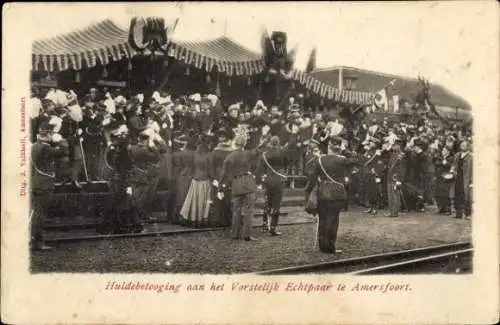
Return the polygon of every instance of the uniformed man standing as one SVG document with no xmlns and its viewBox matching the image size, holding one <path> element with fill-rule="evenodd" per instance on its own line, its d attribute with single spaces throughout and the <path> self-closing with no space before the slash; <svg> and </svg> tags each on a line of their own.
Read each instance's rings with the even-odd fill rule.
<svg viewBox="0 0 500 325">
<path fill-rule="evenodd" d="M 364 166 L 364 189 L 369 208 L 366 212 L 373 215 L 377 214 L 377 210 L 382 204 L 382 181 L 385 170 L 385 165 L 384 165 L 381 157 L 382 151 L 376 147 L 375 142 L 370 142 L 367 150 L 363 157 L 366 159 Z"/>
<path fill-rule="evenodd" d="M 256 182 L 255 177 L 251 172 L 252 161 L 258 152 L 257 150 L 244 150 L 246 143 L 246 139 L 242 136 L 235 136 L 234 143 L 235 150 L 228 155 L 224 162 L 219 183 L 222 187 L 226 186 L 230 186 L 231 190 L 232 210 L 232 230 L 231 235 L 233 239 L 240 239 L 241 237 L 246 241 L 256 240 L 251 236 L 252 224 L 253 210 L 255 198 Z M 224 195 L 220 192 L 216 195 L 220 198 Z"/>
<path fill-rule="evenodd" d="M 130 143 L 127 127 L 115 122 L 111 124 L 112 130 L 110 133 L 110 143 L 106 151 L 105 157 L 107 167 L 111 169 L 111 176 L 109 182 L 110 191 L 108 196 L 109 200 L 105 214 L 105 219 L 102 225 L 98 228 L 98 232 L 113 233 L 141 232 L 143 228 L 134 210 L 135 208 L 131 203 L 130 195 L 127 195 L 126 190 L 128 186 L 129 175 L 132 169 L 132 162 L 128 151 L 128 147 Z"/>
<path fill-rule="evenodd" d="M 347 193 L 345 188 L 344 179 L 351 167 L 359 163 L 359 159 L 355 158 L 348 158 L 339 154 L 340 147 L 332 147 L 332 154 L 319 156 L 311 165 L 312 170 L 308 173 L 308 183 L 306 187 L 306 203 L 313 189 L 317 186 L 318 192 L 318 213 L 319 217 L 318 234 L 319 251 L 326 253 L 340 253 L 341 250 L 336 249 L 336 242 L 339 225 L 339 216 L 340 210 L 344 207 Z"/>
<path fill-rule="evenodd" d="M 43 224 L 47 215 L 54 187 L 55 177 L 55 168 L 54 170 L 55 159 L 63 157 L 67 154 L 67 148 L 57 145 L 62 139 L 60 135 L 52 137 L 51 130 L 51 126 L 47 124 L 43 124 L 39 129 L 37 140 L 31 147 L 31 205 L 31 238 L 30 247 L 34 250 L 47 250 L 53 248 L 44 244 L 43 231 Z"/>
<path fill-rule="evenodd" d="M 257 184 L 263 184 L 265 191 L 265 203 L 263 219 L 263 231 L 268 232 L 274 236 L 282 235 L 277 230 L 278 221 L 280 213 L 280 208 L 283 197 L 284 189 L 284 183 L 286 179 L 285 170 L 287 163 L 287 155 L 281 147 L 279 137 L 273 136 L 270 140 L 270 145 L 269 149 L 262 153 L 255 172 L 256 176 Z"/>
<path fill-rule="evenodd" d="M 213 191 L 214 201 L 214 211 L 217 215 L 217 220 L 216 222 L 217 226 L 221 226 L 228 227 L 231 223 L 231 198 L 229 189 L 226 187 L 223 188 L 218 182 L 221 176 L 223 165 L 226 158 L 233 150 L 230 137 L 228 130 L 219 130 L 218 135 L 218 143 L 211 153 L 212 165 L 213 169 L 212 173 L 214 180 L 212 184 L 214 187 Z M 216 197 L 217 192 L 224 192 L 224 196 L 220 199 Z"/>
<path fill-rule="evenodd" d="M 138 144 L 130 146 L 129 154 L 133 164 L 133 169 L 129 180 L 130 186 L 126 189 L 126 193 L 131 196 L 133 206 L 136 208 L 142 219 L 147 220 L 151 217 L 151 205 L 156 195 L 156 191 L 159 179 L 158 168 L 161 154 L 165 153 L 167 149 L 167 144 L 160 136 L 150 129 L 146 129 L 139 134 L 138 140 Z"/>
<path fill-rule="evenodd" d="M 388 217 L 398 217 L 398 213 L 401 208 L 402 187 L 404 178 L 406 174 L 406 158 L 405 153 L 401 150 L 402 140 L 396 140 L 392 147 L 392 152 L 391 152 L 387 168 L 387 185 L 389 213 Z"/>
</svg>

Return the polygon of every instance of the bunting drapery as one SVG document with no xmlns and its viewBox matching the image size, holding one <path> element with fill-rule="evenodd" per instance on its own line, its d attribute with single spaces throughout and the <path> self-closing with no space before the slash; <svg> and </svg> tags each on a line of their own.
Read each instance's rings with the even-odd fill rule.
<svg viewBox="0 0 500 325">
<path fill-rule="evenodd" d="M 324 83 L 305 72 L 296 69 L 291 72 L 292 79 L 300 84 L 310 91 L 316 94 L 322 98 L 356 105 L 371 104 L 373 99 L 374 93 L 348 90 L 339 91 L 339 89 Z"/>
<path fill-rule="evenodd" d="M 240 76 L 244 75 L 249 76 L 257 74 L 264 70 L 264 63 L 260 54 L 251 51 L 234 42 L 230 39 L 226 37 L 222 37 L 209 41 L 193 42 L 184 41 L 182 42 L 173 42 L 170 47 L 168 55 L 173 57 L 189 65 L 192 65 L 199 69 L 203 69 L 209 72 L 216 66 L 219 72 L 224 73 L 229 76 L 235 75 Z"/>
</svg>

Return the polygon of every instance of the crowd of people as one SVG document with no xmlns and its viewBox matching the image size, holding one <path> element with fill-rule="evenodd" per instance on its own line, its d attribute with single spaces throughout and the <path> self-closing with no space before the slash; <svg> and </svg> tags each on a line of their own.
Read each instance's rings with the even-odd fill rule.
<svg viewBox="0 0 500 325">
<path fill-rule="evenodd" d="M 80 99 L 73 91 L 49 90 L 45 95 L 35 90 L 31 97 L 32 156 L 32 243 L 34 248 L 45 248 L 41 229 L 50 201 L 50 195 L 57 183 L 70 185 L 76 190 L 84 191 L 82 184 L 92 182 L 107 182 L 110 193 L 106 211 L 102 211 L 106 221 L 98 231 L 118 233 L 143 231 L 142 224 L 151 217 L 153 201 L 160 187 L 168 190 L 168 217 L 171 222 L 198 227 L 211 226 L 231 226 L 233 237 L 252 241 L 251 226 L 254 192 L 260 186 L 265 190 L 265 205 L 262 229 L 273 235 L 279 235 L 277 228 L 284 187 L 295 187 L 298 178 L 308 179 L 307 193 L 312 193 L 319 168 L 341 185 L 346 194 L 341 209 L 347 209 L 350 201 L 366 206 L 371 215 L 388 206 L 390 216 L 396 217 L 401 210 L 422 211 L 435 202 L 440 214 L 452 214 L 454 208 L 457 218 L 471 215 L 472 165 L 472 137 L 470 125 L 433 125 L 429 119 L 421 118 L 411 122 L 346 119 L 340 117 L 337 110 L 333 114 L 317 111 L 305 106 L 301 96 L 291 97 L 285 107 L 272 106 L 268 108 L 261 100 L 250 106 L 242 102 L 228 105 L 214 94 L 173 97 L 156 91 L 149 97 L 138 94 L 127 99 L 118 91 L 92 89 Z M 318 165 L 318 157 L 333 154 L 344 158 L 350 163 L 329 173 L 328 163 Z M 320 233 L 320 242 L 326 238 Z"/>
</svg>

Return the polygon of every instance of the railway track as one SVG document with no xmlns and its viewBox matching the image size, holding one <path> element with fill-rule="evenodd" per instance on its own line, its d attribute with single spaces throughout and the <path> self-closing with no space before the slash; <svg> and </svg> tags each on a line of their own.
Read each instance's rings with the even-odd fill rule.
<svg viewBox="0 0 500 325">
<path fill-rule="evenodd" d="M 69 223 L 57 223 L 47 224 L 44 226 L 44 230 L 49 231 L 66 231 L 82 229 L 96 229 L 101 223 L 92 221 L 91 222 Z M 165 224 L 170 223 L 163 217 L 157 217 L 159 218 L 154 218 L 150 220 L 144 221 L 143 224 L 154 224 L 156 223 L 161 224 Z M 262 217 L 264 213 L 259 212 L 254 214 L 254 217 Z M 290 213 L 286 212 L 280 213 L 280 217 L 285 217 Z"/>
<path fill-rule="evenodd" d="M 347 273 L 353 275 L 399 274 L 420 273 L 462 273 L 471 271 L 473 249 L 470 242 L 460 242 L 456 243 L 399 251 L 385 253 L 320 263 L 288 267 L 284 268 L 263 271 L 254 273 L 261 275 L 281 275 L 304 274 L 324 274 Z"/>
<path fill-rule="evenodd" d="M 95 227 L 88 225 L 82 228 L 78 228 L 64 227 L 64 225 L 57 229 L 53 229 L 47 233 L 46 240 L 47 244 L 56 244 L 86 241 L 105 240 L 129 238 L 158 237 L 180 235 L 186 234 L 219 231 L 227 230 L 227 227 L 222 227 L 192 228 L 173 225 L 158 223 L 149 223 L 145 225 L 145 231 L 138 233 L 108 234 L 100 234 L 95 231 Z M 288 222 L 284 220 L 278 225 L 282 227 L 305 224 L 310 224 L 317 221 L 294 221 Z M 254 225 L 253 228 L 262 228 L 262 225 Z"/>
</svg>

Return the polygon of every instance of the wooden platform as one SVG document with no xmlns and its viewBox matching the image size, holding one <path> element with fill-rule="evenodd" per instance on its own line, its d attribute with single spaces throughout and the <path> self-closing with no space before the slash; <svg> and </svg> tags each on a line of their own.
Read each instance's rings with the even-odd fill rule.
<svg viewBox="0 0 500 325">
<path fill-rule="evenodd" d="M 94 220 L 99 213 L 106 206 L 109 193 L 104 191 L 96 192 L 88 192 L 84 190 L 79 192 L 78 191 L 64 192 L 59 189 L 54 193 L 47 222 L 49 224 L 57 219 L 66 219 L 68 223 L 74 222 L 74 220 L 82 217 L 90 222 Z M 304 201 L 304 189 L 286 189 L 284 195 L 282 206 L 285 207 L 302 206 Z M 159 191 L 156 198 L 152 204 L 154 212 L 163 212 L 167 210 L 168 198 L 168 191 Z M 260 189 L 257 193 L 255 209 L 257 214 L 264 206 L 264 193 Z"/>
</svg>

